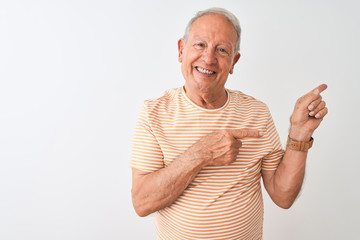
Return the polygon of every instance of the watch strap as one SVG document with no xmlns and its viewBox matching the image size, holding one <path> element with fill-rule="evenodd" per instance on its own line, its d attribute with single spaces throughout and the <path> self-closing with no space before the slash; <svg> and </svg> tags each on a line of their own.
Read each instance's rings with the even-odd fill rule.
<svg viewBox="0 0 360 240">
<path fill-rule="evenodd" d="M 311 137 L 309 142 L 304 142 L 293 139 L 288 136 L 287 143 L 287 147 L 293 150 L 300 151 L 307 151 L 312 147 L 314 139 Z"/>
</svg>

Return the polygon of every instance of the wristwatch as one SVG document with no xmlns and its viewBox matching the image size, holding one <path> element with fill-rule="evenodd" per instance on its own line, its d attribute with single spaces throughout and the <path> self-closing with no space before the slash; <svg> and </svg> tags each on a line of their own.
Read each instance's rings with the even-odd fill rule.
<svg viewBox="0 0 360 240">
<path fill-rule="evenodd" d="M 287 142 L 286 146 L 289 148 L 293 150 L 300 151 L 306 151 L 312 147 L 313 141 L 314 139 L 311 137 L 309 142 L 304 142 L 293 139 L 288 136 Z"/>
</svg>

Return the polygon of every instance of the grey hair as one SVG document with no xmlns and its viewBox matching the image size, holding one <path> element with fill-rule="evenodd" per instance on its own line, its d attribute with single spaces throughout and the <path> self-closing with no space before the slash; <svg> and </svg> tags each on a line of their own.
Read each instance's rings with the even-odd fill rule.
<svg viewBox="0 0 360 240">
<path fill-rule="evenodd" d="M 183 39 L 186 42 L 187 39 L 192 25 L 197 19 L 205 15 L 217 14 L 222 16 L 226 18 L 233 26 L 236 31 L 237 35 L 237 39 L 234 53 L 238 53 L 240 49 L 241 28 L 240 25 L 239 21 L 235 15 L 229 11 L 223 8 L 221 8 L 213 7 L 206 10 L 201 11 L 197 12 L 195 16 L 190 20 L 186 27 Z"/>
</svg>

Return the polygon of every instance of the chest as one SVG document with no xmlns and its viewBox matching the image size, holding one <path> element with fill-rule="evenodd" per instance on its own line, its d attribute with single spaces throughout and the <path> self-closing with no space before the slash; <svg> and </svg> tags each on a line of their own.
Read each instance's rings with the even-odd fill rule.
<svg viewBox="0 0 360 240">
<path fill-rule="evenodd" d="M 195 112 L 191 114 L 179 111 L 178 112 L 168 113 L 169 117 L 160 120 L 152 123 L 153 132 L 163 153 L 165 166 L 169 164 L 181 154 L 204 136 L 214 131 L 225 129 L 239 129 L 243 128 L 256 129 L 264 131 L 266 127 L 266 121 L 265 117 L 250 111 L 233 111 L 214 113 Z M 240 163 L 245 160 L 246 153 L 253 150 L 253 140 L 244 139 L 243 141 L 242 152 L 240 152 L 238 158 Z M 257 142 L 256 146 L 261 148 L 261 144 Z M 242 163 L 237 167 L 244 167 Z M 243 158 L 242 153 L 244 153 Z"/>
</svg>

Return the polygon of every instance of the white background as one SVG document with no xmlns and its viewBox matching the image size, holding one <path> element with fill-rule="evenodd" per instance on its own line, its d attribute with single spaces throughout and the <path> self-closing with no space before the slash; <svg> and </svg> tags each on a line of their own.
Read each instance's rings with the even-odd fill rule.
<svg viewBox="0 0 360 240">
<path fill-rule="evenodd" d="M 289 125 L 289 117 L 296 99 L 321 83 L 327 83 L 329 87 L 324 94 L 330 112 L 314 136 L 315 143 L 309 154 L 306 177 L 300 197 L 291 209 L 283 210 L 275 206 L 264 192 L 265 207 L 264 239 L 287 239 L 358 239 L 359 215 L 359 132 L 360 29 L 359 4 L 357 0 L 261 1 L 132 1 L 98 0 L 34 1 L 2 0 L 0 4 L 0 240 L 31 239 L 37 240 L 58 239 L 155 239 L 153 217 L 140 218 L 134 212 L 131 202 L 131 170 L 128 166 L 131 152 L 131 140 L 136 120 L 144 100 L 160 96 L 166 89 L 182 86 L 183 82 L 177 57 L 177 41 L 182 35 L 186 24 L 196 11 L 215 6 L 225 7 L 239 17 L 242 26 L 241 57 L 226 87 L 248 93 L 268 104 L 284 145 Z"/>
</svg>

